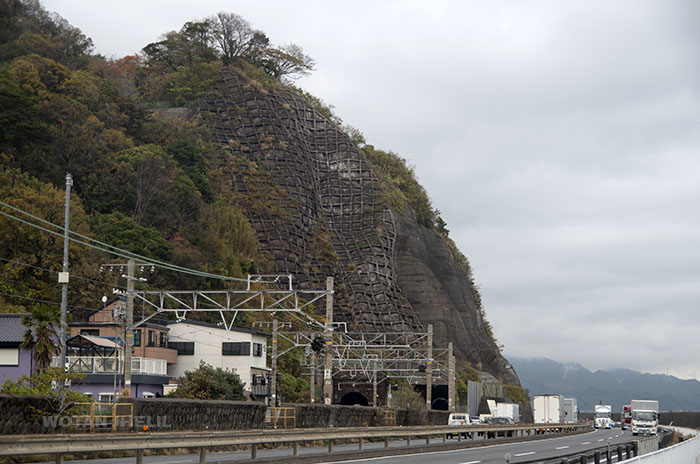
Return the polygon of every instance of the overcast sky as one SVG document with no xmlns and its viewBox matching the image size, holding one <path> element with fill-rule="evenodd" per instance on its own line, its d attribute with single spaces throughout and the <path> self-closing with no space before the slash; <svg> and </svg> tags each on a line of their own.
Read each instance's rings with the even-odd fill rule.
<svg viewBox="0 0 700 464">
<path fill-rule="evenodd" d="M 317 61 L 316 71 L 298 84 L 331 105 L 345 122 L 361 130 L 369 143 L 407 158 L 447 223 L 453 238 L 472 263 L 488 314 L 506 356 L 539 357 L 578 362 L 591 370 L 620 367 L 700 379 L 700 41 L 700 2 L 694 0 L 476 1 L 223 1 L 43 0 L 45 7 L 62 15 L 94 41 L 97 53 L 116 58 L 135 53 L 167 31 L 178 30 L 186 22 L 223 11 L 238 13 L 278 45 L 295 42 Z"/>
</svg>

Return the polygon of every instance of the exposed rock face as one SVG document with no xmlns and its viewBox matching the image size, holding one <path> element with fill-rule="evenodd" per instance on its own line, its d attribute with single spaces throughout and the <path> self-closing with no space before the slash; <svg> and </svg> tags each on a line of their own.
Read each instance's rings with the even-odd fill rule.
<svg viewBox="0 0 700 464">
<path fill-rule="evenodd" d="M 517 378 L 486 334 L 470 290 L 470 282 L 452 253 L 439 235 L 417 224 L 410 214 L 398 214 L 388 208 L 381 195 L 379 182 L 365 158 L 344 133 L 300 97 L 288 90 L 267 90 L 241 77 L 233 70 L 225 70 L 221 81 L 201 105 L 200 113 L 215 139 L 231 155 L 221 160 L 220 167 L 231 179 L 231 189 L 238 193 L 263 249 L 272 255 L 280 272 L 293 274 L 300 288 L 323 288 L 326 276 L 333 276 L 336 282 L 335 319 L 347 322 L 351 329 L 372 332 L 425 331 L 428 323 L 435 325 L 435 344 L 442 346 L 453 340 L 458 358 L 482 365 L 481 369 L 506 382 L 517 384 Z"/>
<path fill-rule="evenodd" d="M 433 324 L 435 340 L 445 340 L 454 342 L 455 357 L 468 360 L 480 370 L 483 376 L 488 373 L 505 384 L 519 384 L 514 370 L 507 361 L 499 352 L 495 344 L 485 331 L 481 311 L 479 311 L 469 277 L 454 252 L 437 233 L 421 225 L 409 214 L 396 215 L 397 238 L 396 255 L 397 283 L 404 292 L 423 324 Z"/>
</svg>

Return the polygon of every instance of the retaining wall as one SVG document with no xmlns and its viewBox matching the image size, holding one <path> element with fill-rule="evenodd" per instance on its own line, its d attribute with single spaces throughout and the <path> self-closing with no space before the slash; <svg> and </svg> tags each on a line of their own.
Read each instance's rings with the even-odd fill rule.
<svg viewBox="0 0 700 464">
<path fill-rule="evenodd" d="M 264 428 L 266 407 L 264 403 L 177 399 L 166 398 L 148 399 L 122 399 L 133 404 L 134 426 L 140 430 L 143 425 L 148 425 L 150 430 L 222 430 L 257 429 Z M 46 398 L 26 395 L 0 395 L 0 434 L 65 433 L 85 430 L 85 428 L 70 429 L 56 422 L 47 422 L 43 416 L 51 416 L 55 410 Z M 296 427 L 301 428 L 349 427 L 394 425 L 386 420 L 386 409 L 358 406 L 302 404 L 284 404 L 296 409 Z M 404 426 L 417 425 L 446 425 L 449 413 L 445 411 L 394 410 L 396 418 L 396 425 Z"/>
</svg>

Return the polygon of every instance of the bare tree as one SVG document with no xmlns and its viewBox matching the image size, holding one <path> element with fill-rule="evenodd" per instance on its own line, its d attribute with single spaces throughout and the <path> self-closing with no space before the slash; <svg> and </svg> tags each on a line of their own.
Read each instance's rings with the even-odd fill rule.
<svg viewBox="0 0 700 464">
<path fill-rule="evenodd" d="M 248 50 L 258 31 L 254 31 L 247 20 L 236 14 L 232 13 L 221 12 L 210 18 L 212 26 L 212 34 L 222 53 L 225 61 L 230 62 L 236 58 L 245 54 Z"/>
<path fill-rule="evenodd" d="M 302 47 L 295 44 L 288 44 L 277 49 L 273 48 L 268 48 L 265 52 L 266 58 L 263 65 L 268 72 L 274 77 L 280 79 L 284 77 L 294 79 L 308 74 L 314 69 L 315 61 L 309 56 L 304 53 Z"/>
</svg>

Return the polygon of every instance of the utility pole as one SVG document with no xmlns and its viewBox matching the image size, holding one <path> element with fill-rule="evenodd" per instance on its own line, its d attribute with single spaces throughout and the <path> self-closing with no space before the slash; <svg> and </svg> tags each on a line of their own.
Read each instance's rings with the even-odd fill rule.
<svg viewBox="0 0 700 464">
<path fill-rule="evenodd" d="M 58 277 L 58 282 L 62 284 L 61 310 L 59 335 L 60 341 L 60 369 L 66 369 L 67 315 L 67 304 L 69 276 L 69 238 L 70 216 L 70 195 L 72 183 L 72 176 L 68 172 L 65 177 L 66 182 L 65 205 L 64 234 L 63 261 L 62 271 Z"/>
<path fill-rule="evenodd" d="M 323 390 L 324 404 L 331 404 L 332 400 L 333 387 L 332 380 L 332 352 L 333 312 L 333 277 L 328 277 L 326 281 L 326 288 L 327 292 L 326 301 L 326 319 L 324 335 L 325 341 L 325 353 L 324 376 Z"/>
<path fill-rule="evenodd" d="M 428 350 L 426 366 L 426 407 L 428 410 L 432 409 L 432 373 L 433 351 L 433 325 L 429 323 L 428 328 Z"/>
<path fill-rule="evenodd" d="M 310 358 L 310 362 L 311 366 L 310 371 L 310 403 L 315 403 L 316 366 L 316 354 L 312 351 Z"/>
<path fill-rule="evenodd" d="M 372 379 L 373 387 L 373 396 L 372 403 L 373 407 L 377 407 L 377 374 L 378 376 L 377 369 L 377 361 L 373 359 L 373 381 Z"/>
<path fill-rule="evenodd" d="M 448 346 L 448 411 L 454 411 L 456 403 L 456 396 L 455 379 L 456 375 L 455 368 L 455 359 L 453 355 L 453 343 L 449 341 Z"/>
<path fill-rule="evenodd" d="M 125 396 L 130 397 L 131 393 L 132 348 L 133 344 L 133 312 L 134 290 L 134 280 L 135 264 L 134 260 L 129 259 L 127 263 L 127 300 L 126 317 L 125 340 L 124 371 L 124 390 Z"/>
<path fill-rule="evenodd" d="M 274 318 L 273 323 L 272 350 L 271 369 L 271 376 L 272 374 L 270 396 L 271 402 L 270 406 L 274 407 L 278 407 L 277 396 L 277 360 L 278 338 L 278 320 Z"/>
</svg>

